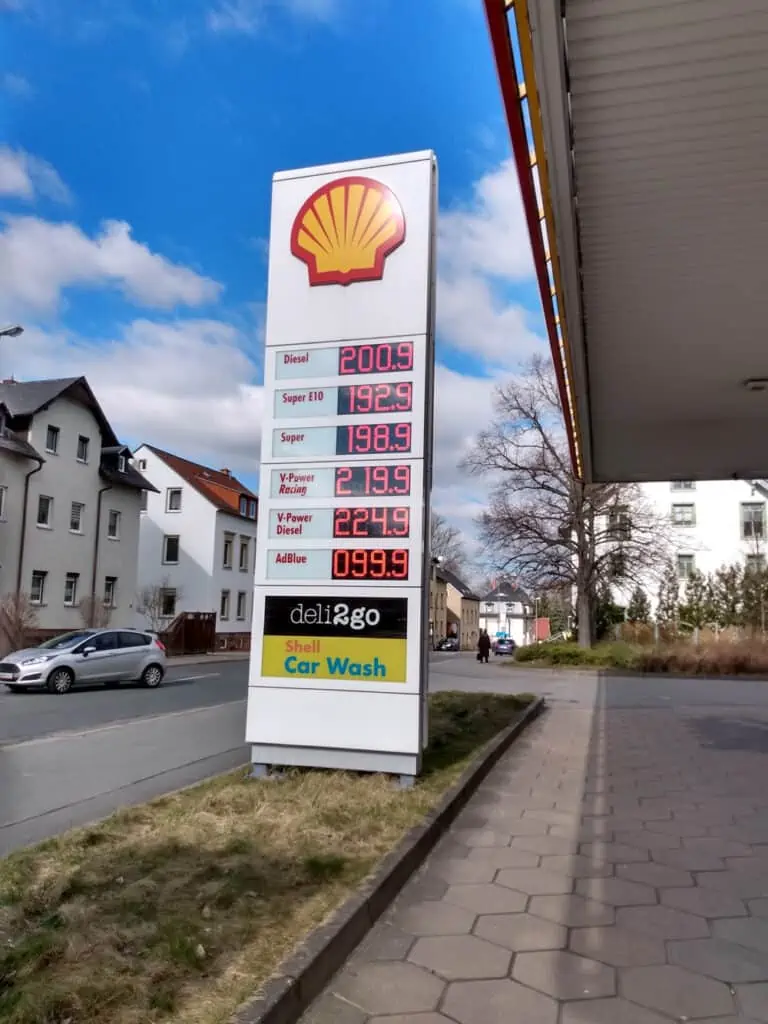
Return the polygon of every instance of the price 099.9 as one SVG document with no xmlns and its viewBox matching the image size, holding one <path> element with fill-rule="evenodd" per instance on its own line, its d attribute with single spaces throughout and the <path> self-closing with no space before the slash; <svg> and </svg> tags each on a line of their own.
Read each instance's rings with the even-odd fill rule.
<svg viewBox="0 0 768 1024">
<path fill-rule="evenodd" d="M 380 549 L 349 548 L 345 549 L 334 549 L 332 553 L 332 578 L 338 580 L 407 580 L 409 568 L 409 553 L 407 549 Z"/>
</svg>

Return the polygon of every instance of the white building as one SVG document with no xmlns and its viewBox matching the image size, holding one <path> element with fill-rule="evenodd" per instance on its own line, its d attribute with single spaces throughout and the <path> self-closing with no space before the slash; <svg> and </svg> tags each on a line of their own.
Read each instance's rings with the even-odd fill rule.
<svg viewBox="0 0 768 1024">
<path fill-rule="evenodd" d="M 511 637 L 517 645 L 523 645 L 531 642 L 533 638 L 534 620 L 534 612 L 533 603 L 526 593 L 510 582 L 502 581 L 480 599 L 479 612 L 479 629 L 487 631 L 492 641 L 498 636 Z"/>
<path fill-rule="evenodd" d="M 152 490 L 152 485 L 130 465 L 130 450 L 120 444 L 84 377 L 24 382 L 4 381 L 0 384 L 0 596 L 25 594 L 35 606 L 39 630 L 49 633 L 78 628 L 86 624 L 133 624 L 142 494 Z"/>
<path fill-rule="evenodd" d="M 642 489 L 663 516 L 668 516 L 671 526 L 674 560 L 681 580 L 687 578 L 694 569 L 709 574 L 725 564 L 765 565 L 766 503 L 768 496 L 768 483 L 761 481 L 741 481 L 677 481 L 642 485 Z"/>
<path fill-rule="evenodd" d="M 226 469 L 215 470 L 177 456 L 145 443 L 134 452 L 135 465 L 156 485 L 157 492 L 148 494 L 141 520 L 138 565 L 139 589 L 159 589 L 161 622 L 155 623 L 155 628 L 166 628 L 181 612 L 216 612 L 216 636 L 220 645 L 235 641 L 244 643 L 250 636 L 258 504 L 256 495 Z"/>
</svg>

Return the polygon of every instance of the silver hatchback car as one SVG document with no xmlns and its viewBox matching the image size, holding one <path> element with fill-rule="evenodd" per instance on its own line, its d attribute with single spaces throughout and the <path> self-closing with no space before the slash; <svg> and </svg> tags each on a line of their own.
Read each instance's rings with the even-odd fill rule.
<svg viewBox="0 0 768 1024">
<path fill-rule="evenodd" d="M 166 667 L 166 647 L 154 634 L 138 630 L 108 628 L 104 629 L 83 629 L 60 635 L 42 643 L 37 647 L 13 652 L 0 661 L 0 682 L 12 691 L 30 688 L 45 688 L 52 693 L 63 694 L 80 684 L 89 685 L 97 684 L 116 685 L 121 682 L 138 681 L 148 688 L 157 688 L 163 680 Z"/>
</svg>

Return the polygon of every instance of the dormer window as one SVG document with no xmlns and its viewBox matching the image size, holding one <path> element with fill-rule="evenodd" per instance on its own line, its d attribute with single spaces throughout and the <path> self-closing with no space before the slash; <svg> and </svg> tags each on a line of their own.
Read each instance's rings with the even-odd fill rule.
<svg viewBox="0 0 768 1024">
<path fill-rule="evenodd" d="M 257 505 L 256 500 L 251 500 L 249 503 L 248 517 L 252 519 L 256 519 Z"/>
<path fill-rule="evenodd" d="M 241 496 L 239 503 L 239 512 L 241 516 L 246 517 L 247 513 L 248 504 L 246 496 Z"/>
<path fill-rule="evenodd" d="M 118 458 L 118 472 L 124 473 L 126 469 L 126 459 L 124 455 L 120 455 Z"/>
</svg>

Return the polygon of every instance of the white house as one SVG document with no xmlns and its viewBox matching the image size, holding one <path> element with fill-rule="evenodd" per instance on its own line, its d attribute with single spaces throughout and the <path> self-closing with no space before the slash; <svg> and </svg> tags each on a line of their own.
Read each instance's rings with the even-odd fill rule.
<svg viewBox="0 0 768 1024">
<path fill-rule="evenodd" d="M 768 498 L 768 481 L 677 481 L 642 485 L 643 490 L 662 516 L 668 517 L 671 527 L 674 560 L 681 580 L 687 578 L 694 569 L 708 574 L 725 564 L 765 565 L 766 517 L 766 502 Z"/>
<path fill-rule="evenodd" d="M 130 465 L 130 449 L 121 445 L 84 377 L 24 382 L 7 380 L 0 383 L 0 596 L 25 594 L 36 608 L 38 629 L 50 633 L 101 623 L 133 625 L 142 495 L 152 491 L 152 485 Z"/>
<path fill-rule="evenodd" d="M 479 628 L 486 630 L 492 640 L 500 635 L 512 638 L 518 646 L 532 642 L 533 637 L 534 623 L 534 610 L 533 603 L 527 594 L 509 581 L 502 581 L 480 599 L 479 612 Z"/>
<path fill-rule="evenodd" d="M 135 466 L 153 482 L 158 491 L 147 495 L 146 506 L 141 516 L 138 567 L 139 589 L 159 589 L 162 625 L 167 626 L 181 612 L 215 612 L 217 640 L 222 645 L 247 643 L 250 637 L 258 505 L 257 496 L 226 469 L 212 469 L 144 443 L 134 453 Z"/>
</svg>

